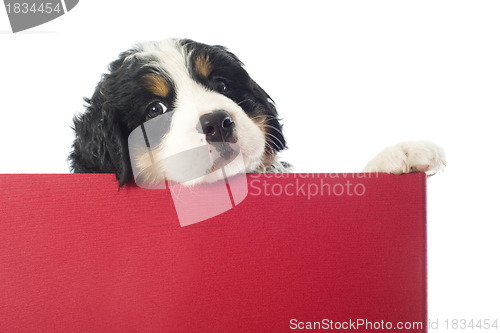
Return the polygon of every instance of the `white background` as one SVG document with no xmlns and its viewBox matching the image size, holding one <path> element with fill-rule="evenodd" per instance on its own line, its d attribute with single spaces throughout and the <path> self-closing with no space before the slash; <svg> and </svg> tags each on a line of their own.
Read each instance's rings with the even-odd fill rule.
<svg viewBox="0 0 500 333">
<path fill-rule="evenodd" d="M 402 140 L 425 139 L 434 141 L 445 147 L 449 168 L 428 180 L 428 235 L 429 317 L 431 321 L 439 320 L 439 331 L 445 332 L 444 319 L 500 319 L 500 242 L 499 181 L 496 168 L 500 165 L 498 121 L 500 106 L 500 3 L 493 1 L 245 1 L 109 1 L 83 0 L 65 16 L 22 33 L 12 34 L 5 11 L 0 9 L 0 173 L 65 173 L 69 171 L 66 159 L 72 141 L 71 118 L 83 109 L 83 96 L 90 96 L 108 63 L 137 41 L 170 37 L 188 37 L 202 42 L 226 45 L 242 59 L 251 75 L 275 100 L 284 119 L 286 135 L 290 149 L 283 156 L 301 172 L 357 172 L 382 148 Z"/>
</svg>

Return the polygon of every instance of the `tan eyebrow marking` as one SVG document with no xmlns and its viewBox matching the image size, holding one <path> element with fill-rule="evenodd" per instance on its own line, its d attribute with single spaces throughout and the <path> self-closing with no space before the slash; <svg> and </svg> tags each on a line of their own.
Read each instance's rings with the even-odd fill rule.
<svg viewBox="0 0 500 333">
<path fill-rule="evenodd" d="M 158 75 L 151 74 L 143 77 L 142 82 L 145 88 L 152 93 L 158 96 L 165 98 L 168 94 L 170 90 L 169 84 L 167 82 L 164 78 Z"/>
<path fill-rule="evenodd" d="M 207 54 L 203 54 L 197 56 L 194 62 L 195 69 L 198 74 L 203 77 L 206 78 L 210 75 L 213 69 L 213 65 L 210 61 L 209 57 Z"/>
</svg>

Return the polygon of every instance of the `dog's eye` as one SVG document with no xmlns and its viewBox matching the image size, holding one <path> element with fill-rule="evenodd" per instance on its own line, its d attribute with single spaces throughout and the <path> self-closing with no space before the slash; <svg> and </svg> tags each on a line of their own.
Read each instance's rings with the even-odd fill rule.
<svg viewBox="0 0 500 333">
<path fill-rule="evenodd" d="M 215 90 L 220 93 L 224 93 L 228 91 L 227 83 L 220 79 L 219 79 L 215 81 Z"/>
<path fill-rule="evenodd" d="M 166 105 L 160 102 L 155 102 L 148 106 L 148 112 L 147 114 L 149 118 L 153 118 L 162 114 L 165 113 L 168 109 Z"/>
</svg>

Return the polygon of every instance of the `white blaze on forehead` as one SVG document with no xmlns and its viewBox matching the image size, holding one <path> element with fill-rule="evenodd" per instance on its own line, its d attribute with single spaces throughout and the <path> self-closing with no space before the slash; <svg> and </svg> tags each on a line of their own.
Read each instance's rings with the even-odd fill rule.
<svg viewBox="0 0 500 333">
<path fill-rule="evenodd" d="M 190 54 L 187 54 L 185 49 L 178 40 L 173 40 L 169 39 L 158 42 L 145 42 L 140 45 L 143 51 L 139 54 L 154 58 L 159 69 L 165 72 L 168 77 L 173 81 L 176 97 L 174 108 L 193 111 L 199 116 L 219 109 L 223 109 L 229 112 L 237 112 L 242 110 L 236 103 L 228 98 L 218 93 L 208 90 L 201 84 L 193 79 L 189 71 L 188 65 Z"/>
</svg>

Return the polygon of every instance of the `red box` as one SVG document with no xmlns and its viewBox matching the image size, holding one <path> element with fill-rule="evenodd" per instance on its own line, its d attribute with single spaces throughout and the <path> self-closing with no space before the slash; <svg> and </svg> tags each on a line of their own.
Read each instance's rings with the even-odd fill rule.
<svg viewBox="0 0 500 333">
<path fill-rule="evenodd" d="M 0 175 L 0 314 L 2 331 L 99 332 L 281 332 L 298 331 L 315 325 L 323 331 L 336 329 L 385 332 L 394 331 L 402 325 L 412 332 L 426 332 L 426 224 L 425 173 L 398 176 L 378 174 L 272 174 L 248 175 L 248 196 L 236 207 L 209 220 L 180 228 L 169 190 L 148 190 L 129 185 L 119 190 L 112 174 L 34 175 Z"/>
</svg>

